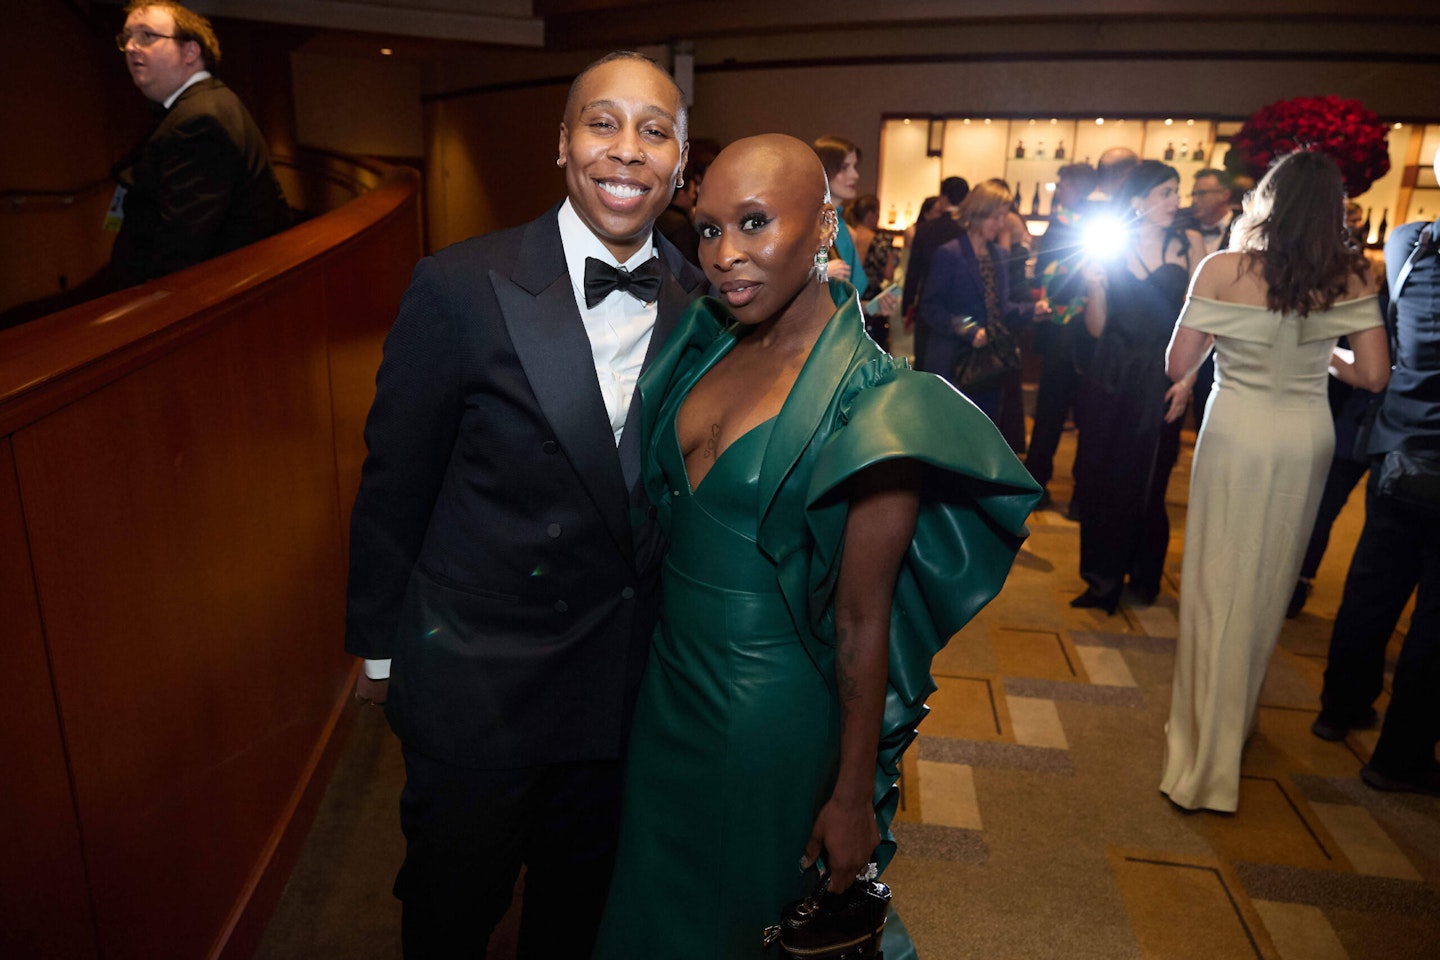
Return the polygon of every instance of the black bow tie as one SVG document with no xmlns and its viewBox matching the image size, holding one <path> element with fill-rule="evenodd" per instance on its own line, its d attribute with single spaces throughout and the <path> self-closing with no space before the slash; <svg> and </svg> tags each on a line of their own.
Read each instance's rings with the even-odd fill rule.
<svg viewBox="0 0 1440 960">
<path fill-rule="evenodd" d="M 613 291 L 627 292 L 639 300 L 647 304 L 657 299 L 662 283 L 661 267 L 657 257 L 652 257 L 631 271 L 623 267 L 613 267 L 599 259 L 586 257 L 584 288 L 587 308 L 593 308 L 600 303 Z"/>
</svg>

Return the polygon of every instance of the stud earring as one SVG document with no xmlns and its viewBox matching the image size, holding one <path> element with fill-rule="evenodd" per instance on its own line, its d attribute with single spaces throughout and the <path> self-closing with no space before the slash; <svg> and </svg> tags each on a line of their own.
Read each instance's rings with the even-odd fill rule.
<svg viewBox="0 0 1440 960">
<path fill-rule="evenodd" d="M 557 158 L 556 163 L 556 167 L 565 167 L 565 162 L 563 158 Z"/>
<path fill-rule="evenodd" d="M 680 189 L 684 187 L 685 183 L 683 177 L 677 177 L 675 185 L 676 189 Z"/>
<path fill-rule="evenodd" d="M 812 271 L 812 275 L 817 283 L 823 284 L 828 281 L 828 264 L 829 258 L 828 247 L 822 245 L 817 251 L 814 258 L 814 265 Z"/>
</svg>

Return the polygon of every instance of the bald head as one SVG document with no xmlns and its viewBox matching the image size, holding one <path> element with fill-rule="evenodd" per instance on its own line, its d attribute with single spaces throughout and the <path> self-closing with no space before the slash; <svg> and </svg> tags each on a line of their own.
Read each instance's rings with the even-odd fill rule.
<svg viewBox="0 0 1440 960">
<path fill-rule="evenodd" d="M 1097 165 L 1098 189 L 1108 195 L 1113 196 L 1130 171 L 1139 164 L 1139 159 L 1135 151 L 1127 147 L 1119 146 L 1107 149 L 1101 155 Z"/>
<path fill-rule="evenodd" d="M 835 208 L 827 202 L 826 178 L 819 156 L 804 142 L 785 135 L 764 135 L 739 140 L 722 150 L 707 170 L 694 211 L 694 222 L 700 237 L 700 259 L 708 278 L 717 287 L 736 318 L 743 323 L 759 323 L 795 313 L 810 322 L 818 310 L 827 318 L 834 309 L 827 298 L 818 298 L 822 287 L 809 281 L 819 252 L 831 244 L 836 226 Z"/>
<path fill-rule="evenodd" d="M 735 141 L 720 152 L 707 171 L 706 182 L 719 171 L 727 181 L 745 185 L 752 192 L 771 192 L 779 189 L 786 195 L 802 202 L 812 202 L 817 209 L 829 201 L 828 183 L 821 160 L 810 146 L 802 141 L 784 134 L 764 134 Z"/>
</svg>

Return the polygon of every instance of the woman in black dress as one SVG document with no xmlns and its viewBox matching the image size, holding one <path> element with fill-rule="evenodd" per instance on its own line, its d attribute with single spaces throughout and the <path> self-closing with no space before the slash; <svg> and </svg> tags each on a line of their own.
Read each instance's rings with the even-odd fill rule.
<svg viewBox="0 0 1440 960">
<path fill-rule="evenodd" d="M 1132 590 L 1142 602 L 1152 602 L 1158 594 L 1169 537 L 1169 523 L 1164 500 L 1170 472 L 1178 456 L 1180 423 L 1188 402 L 1190 382 L 1171 383 L 1165 372 L 1165 351 L 1190 280 L 1205 252 L 1199 234 L 1172 229 L 1179 206 L 1179 174 L 1173 167 L 1147 159 L 1130 172 L 1113 201 L 1114 213 L 1126 238 L 1114 256 L 1093 259 L 1087 268 L 1088 302 L 1085 317 L 1087 332 L 1098 341 L 1083 391 L 1081 439 L 1075 463 L 1076 483 L 1087 491 L 1081 514 L 1081 572 L 1088 589 L 1070 605 L 1115 611 L 1128 574 Z"/>
</svg>

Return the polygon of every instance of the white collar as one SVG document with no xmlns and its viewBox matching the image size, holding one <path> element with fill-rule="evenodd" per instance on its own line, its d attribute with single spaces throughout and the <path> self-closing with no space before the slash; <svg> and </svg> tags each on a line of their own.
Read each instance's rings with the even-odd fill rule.
<svg viewBox="0 0 1440 960">
<path fill-rule="evenodd" d="M 652 231 L 651 240 L 625 262 L 621 264 L 614 255 L 580 218 L 573 208 L 571 201 L 568 197 L 559 209 L 557 219 L 568 272 L 572 282 L 578 293 L 578 301 L 583 307 L 584 301 L 583 295 L 586 258 L 592 257 L 611 266 L 622 266 L 631 271 L 657 254 Z"/>
<path fill-rule="evenodd" d="M 170 109 L 174 103 L 184 91 L 194 84 L 211 76 L 209 71 L 202 69 L 193 74 L 178 88 L 167 98 L 162 102 L 165 109 Z"/>
</svg>

